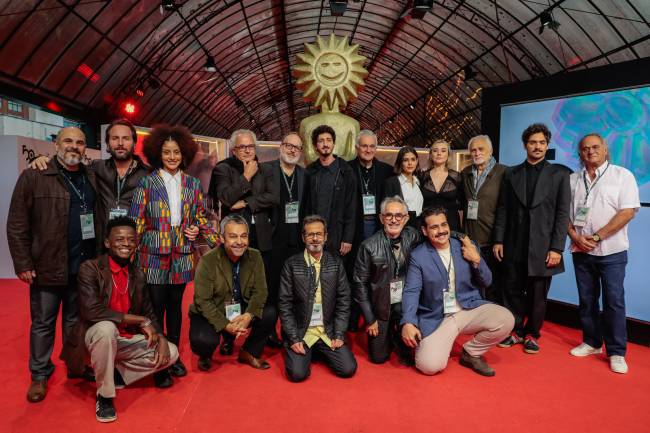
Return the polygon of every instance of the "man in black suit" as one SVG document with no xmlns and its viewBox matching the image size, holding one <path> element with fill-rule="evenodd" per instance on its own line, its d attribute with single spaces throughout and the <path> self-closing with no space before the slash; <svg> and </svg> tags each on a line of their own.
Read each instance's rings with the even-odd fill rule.
<svg viewBox="0 0 650 433">
<path fill-rule="evenodd" d="M 299 217 L 299 212 L 303 199 L 305 180 L 305 169 L 299 165 L 302 153 L 302 142 L 300 136 L 294 132 L 290 132 L 283 139 L 279 149 L 279 159 L 264 163 L 272 171 L 276 189 L 280 191 L 279 204 L 272 209 L 272 219 L 274 226 L 272 240 L 272 247 L 267 274 L 269 294 L 266 302 L 277 306 L 277 299 L 280 281 L 280 274 L 285 261 L 290 257 L 300 252 L 302 248 Z M 281 347 L 274 330 L 269 338 L 269 345 L 275 347 Z"/>
<path fill-rule="evenodd" d="M 392 166 L 380 161 L 375 157 L 377 150 L 377 137 L 375 133 L 369 130 L 363 130 L 357 135 L 356 144 L 357 158 L 349 162 L 357 181 L 357 210 L 355 219 L 356 223 L 354 240 L 350 259 L 347 264 L 347 275 L 352 278 L 355 259 L 361 242 L 373 235 L 382 226 L 379 220 L 380 204 L 384 197 L 384 186 L 386 179 L 394 175 Z M 349 327 L 349 331 L 357 331 L 361 311 L 356 302 L 353 301 Z"/>
<path fill-rule="evenodd" d="M 493 235 L 494 239 L 493 251 L 497 260 L 504 262 L 505 273 L 504 296 L 505 304 L 515 316 L 515 324 L 512 334 L 500 343 L 499 347 L 509 347 L 523 342 L 525 353 L 539 353 L 538 339 L 545 315 L 546 301 L 552 276 L 564 271 L 562 256 L 567 236 L 571 195 L 569 180 L 570 169 L 562 165 L 550 163 L 545 159 L 551 137 L 550 131 L 544 124 L 532 124 L 522 133 L 522 141 L 527 153 L 526 161 L 507 170 L 501 186 Z"/>
</svg>

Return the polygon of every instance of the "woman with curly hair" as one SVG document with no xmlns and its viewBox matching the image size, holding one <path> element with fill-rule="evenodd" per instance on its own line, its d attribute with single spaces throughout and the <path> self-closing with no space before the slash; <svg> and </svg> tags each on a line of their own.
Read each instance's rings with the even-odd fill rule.
<svg viewBox="0 0 650 433">
<path fill-rule="evenodd" d="M 155 126 L 143 142 L 143 152 L 152 170 L 149 174 L 142 179 L 134 194 L 130 215 L 136 221 L 139 240 L 137 260 L 145 272 L 155 313 L 161 326 L 165 326 L 168 340 L 179 347 L 182 318 L 182 299 L 186 284 L 193 279 L 195 266 L 194 251 L 194 242 L 200 231 L 211 247 L 218 243 L 217 233 L 208 226 L 201 188 L 199 180 L 183 172 L 191 163 L 197 153 L 198 145 L 187 128 L 163 124 Z M 158 387 L 167 387 L 173 384 L 169 374 L 178 377 L 188 374 L 180 358 L 168 371 L 158 372 L 154 378 Z"/>
</svg>

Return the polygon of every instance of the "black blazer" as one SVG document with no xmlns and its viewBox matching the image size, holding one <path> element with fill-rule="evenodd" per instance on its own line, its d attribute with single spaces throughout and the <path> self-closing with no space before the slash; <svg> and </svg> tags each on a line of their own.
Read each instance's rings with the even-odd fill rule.
<svg viewBox="0 0 650 433">
<path fill-rule="evenodd" d="M 551 276 L 565 271 L 563 260 L 555 268 L 546 268 L 546 257 L 549 250 L 564 252 L 568 228 L 571 195 L 569 180 L 570 169 L 565 166 L 543 161 L 544 166 L 539 176 L 530 208 L 527 205 L 525 163 L 507 169 L 502 181 L 497 208 L 493 236 L 494 244 L 504 244 L 504 260 L 508 263 L 519 261 L 528 262 L 528 276 Z M 516 244 L 528 236 L 528 248 L 527 257 L 515 257 Z M 527 218 L 530 223 L 526 224 Z"/>
<path fill-rule="evenodd" d="M 274 232 L 278 223 L 281 219 L 280 214 L 285 211 L 280 205 L 280 199 L 283 180 L 281 168 L 279 159 L 278 159 L 261 164 L 269 168 L 273 176 L 273 180 L 276 185 L 275 187 L 278 192 L 278 204 L 272 208 L 271 215 L 271 219 Z M 297 196 L 293 199 L 300 202 L 301 207 L 304 199 L 305 185 L 305 170 L 301 165 L 296 165 L 294 173 L 297 190 Z"/>
<path fill-rule="evenodd" d="M 243 175 L 243 164 L 233 156 L 220 162 L 213 170 L 209 190 L 209 194 L 213 200 L 218 199 L 221 204 L 221 219 L 232 213 L 244 214 L 244 209 L 232 212 L 229 208 L 239 200 L 243 199 L 247 202 L 247 206 L 254 217 L 255 223 L 251 229 L 255 231 L 257 242 L 256 248 L 263 252 L 272 249 L 272 238 L 273 226 L 270 220 L 273 208 L 279 204 L 280 193 L 278 188 L 279 184 L 275 182 L 271 168 L 263 164 L 259 165 L 258 171 L 249 182 Z"/>
<path fill-rule="evenodd" d="M 309 325 L 315 298 L 315 290 L 313 286 L 309 269 L 304 257 L 304 251 L 287 259 L 282 271 L 279 293 L 278 306 L 283 336 L 289 346 L 302 341 Z M 343 264 L 340 258 L 324 251 L 321 260 L 320 274 L 323 321 L 325 331 L 329 338 L 343 340 L 348 326 L 350 310 L 351 294 Z"/>
</svg>

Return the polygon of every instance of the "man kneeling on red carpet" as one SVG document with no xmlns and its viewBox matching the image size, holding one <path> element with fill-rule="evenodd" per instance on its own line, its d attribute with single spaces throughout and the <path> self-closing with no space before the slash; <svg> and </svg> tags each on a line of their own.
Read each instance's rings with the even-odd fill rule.
<svg viewBox="0 0 650 433">
<path fill-rule="evenodd" d="M 63 356 L 72 368 L 83 369 L 85 350 L 89 352 L 97 384 L 96 405 L 96 419 L 101 422 L 111 422 L 118 418 L 112 401 L 116 395 L 116 390 L 167 367 L 174 363 L 178 357 L 177 347 L 167 341 L 160 331 L 147 289 L 144 273 L 131 264 L 137 245 L 136 225 L 134 221 L 126 217 L 116 217 L 107 223 L 105 245 L 109 255 L 86 261 L 81 265 L 78 277 L 79 286 L 80 319 L 74 328 L 72 336 L 64 348 Z M 158 387 L 164 388 L 173 385 L 168 375 L 155 382 Z"/>
<path fill-rule="evenodd" d="M 306 250 L 287 259 L 281 274 L 278 304 L 285 348 L 285 369 L 288 379 L 293 382 L 301 382 L 308 378 L 311 371 L 310 367 L 312 359 L 321 358 L 338 377 L 351 378 L 357 370 L 357 364 L 353 354 L 344 341 L 344 335 L 348 325 L 350 312 L 351 294 L 343 263 L 339 257 L 324 250 L 327 238 L 327 228 L 325 220 L 318 215 L 304 217 L 302 235 Z"/>
<path fill-rule="evenodd" d="M 492 278 L 491 272 L 480 255 L 476 246 L 464 235 L 461 240 L 451 238 L 445 210 L 439 207 L 425 209 L 422 215 L 422 231 L 427 241 L 412 251 L 402 298 L 402 338 L 408 346 L 416 348 L 415 363 L 418 370 L 427 375 L 433 375 L 446 368 L 454 341 L 459 334 L 473 334 L 473 338 L 464 344 L 459 363 L 484 376 L 494 376 L 495 372 L 487 363 L 482 355 L 506 337 L 514 327 L 514 317 L 507 309 L 482 299 L 479 290 L 490 285 Z"/>
</svg>

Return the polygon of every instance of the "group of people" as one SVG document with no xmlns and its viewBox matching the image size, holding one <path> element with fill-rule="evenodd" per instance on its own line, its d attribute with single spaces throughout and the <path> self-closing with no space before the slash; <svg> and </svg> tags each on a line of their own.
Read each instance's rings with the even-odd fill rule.
<svg viewBox="0 0 650 433">
<path fill-rule="evenodd" d="M 117 418 L 113 402 L 117 390 L 153 373 L 155 385 L 164 389 L 188 372 L 179 357 L 183 296 L 187 282 L 194 281 L 194 296 L 189 311 L 189 341 L 201 371 L 211 370 L 215 351 L 231 356 L 236 339 L 243 339 L 236 360 L 259 370 L 271 368 L 263 356 L 265 346 L 283 347 L 286 377 L 295 383 L 308 379 L 312 361 L 321 360 L 339 377 L 353 377 L 358 365 L 346 341 L 346 332 L 358 329 L 362 317 L 368 340 L 368 358 L 373 363 L 385 363 L 394 350 L 400 362 L 431 376 L 445 368 L 457 335 L 473 335 L 463 346 L 460 364 L 486 377 L 496 374 L 483 355 L 494 346 L 509 347 L 522 343 L 525 353 L 537 353 L 551 277 L 562 271 L 567 233 L 570 238 L 580 302 L 584 342 L 570 351 L 575 357 L 601 353 L 604 342 L 613 372 L 625 373 L 626 330 L 623 285 L 628 246 L 627 225 L 640 205 L 637 184 L 630 171 L 610 163 L 607 144 L 599 134 L 587 134 L 577 145 L 583 169 L 572 174 L 568 168 L 545 160 L 552 133 L 543 124 L 533 124 L 521 134 L 527 157 L 522 164 L 507 168 L 495 161 L 489 136 L 475 136 L 467 144 L 473 162 L 460 173 L 448 168 L 450 143 L 437 140 L 429 149 L 430 169 L 420 172 L 417 152 L 408 146 L 399 150 L 394 167 L 376 159 L 377 136 L 366 129 L 357 136 L 357 158 L 348 162 L 335 155 L 336 132 L 326 124 L 315 129 L 310 138 L 319 158 L 304 169 L 300 164 L 304 144 L 297 133 L 288 133 L 279 146 L 279 159 L 261 164 L 256 157 L 256 135 L 250 130 L 235 130 L 230 140 L 232 155 L 215 165 L 205 201 L 199 181 L 185 172 L 197 153 L 197 145 L 186 127 L 156 125 L 142 143 L 146 164 L 135 155 L 136 129 L 122 118 L 107 127 L 105 139 L 110 159 L 80 164 L 86 148 L 84 133 L 75 127 L 59 131 L 54 158 L 41 157 L 19 176 L 11 202 L 7 226 L 8 241 L 17 276 L 30 285 L 30 368 L 32 380 L 27 393 L 29 402 L 43 401 L 54 366 L 51 360 L 57 315 L 62 306 L 63 353 L 69 377 L 96 381 L 96 419 L 107 423 Z M 211 225 L 206 217 L 206 199 L 221 211 L 219 228 Z M 200 237 L 212 248 L 201 256 L 197 250 Z M 602 288 L 604 315 L 598 314 Z"/>
</svg>

